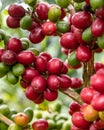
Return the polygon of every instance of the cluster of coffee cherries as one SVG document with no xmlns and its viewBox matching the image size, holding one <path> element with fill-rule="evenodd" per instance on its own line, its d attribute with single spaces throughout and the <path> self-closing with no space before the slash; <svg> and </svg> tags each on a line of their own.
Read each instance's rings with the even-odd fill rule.
<svg viewBox="0 0 104 130">
<path fill-rule="evenodd" d="M 22 48 L 24 44 L 23 39 L 21 40 L 17 38 L 11 38 L 13 37 L 9 38 L 5 46 L 5 49 L 0 49 L 0 76 L 1 78 L 5 76 L 6 76 L 7 81 L 13 85 L 20 83 L 20 84 L 25 90 L 26 97 L 31 100 L 35 103 L 39 104 L 43 102 L 44 100 L 45 99 L 49 101 L 53 101 L 53 100 L 57 99 L 58 95 L 58 90 L 64 91 L 70 87 L 73 88 L 77 88 L 82 86 L 82 80 L 78 78 L 71 78 L 71 77 L 67 75 L 68 69 L 68 67 L 61 59 L 57 58 L 52 58 L 52 57 L 49 53 L 45 52 L 42 52 L 40 53 L 36 56 L 30 48 L 25 50 L 23 49 Z"/>
<path fill-rule="evenodd" d="M 9 17 L 8 15 L 7 22 L 6 20 L 8 26 L 12 28 L 21 28 L 29 31 L 29 35 L 28 37 L 30 41 L 34 44 L 40 43 L 45 37 L 46 36 L 60 36 L 60 44 L 64 52 L 68 52 L 68 61 L 71 66 L 76 66 L 81 64 L 81 62 L 88 62 L 92 57 L 92 50 L 94 50 L 97 52 L 101 51 L 104 47 L 103 47 L 104 19 L 103 21 L 104 17 L 103 13 L 104 11 L 103 5 L 104 6 L 103 2 L 101 5 L 97 6 L 93 6 L 92 2 L 85 0 L 78 1 L 79 3 L 83 2 L 83 5 L 81 9 L 77 12 L 74 10 L 74 6 L 72 6 L 70 0 L 67 4 L 63 4 L 57 0 L 56 2 L 57 4 L 49 4 L 45 2 L 36 3 L 34 7 L 30 10 L 29 11 L 25 9 L 20 5 L 18 5 L 14 4 L 9 6 L 8 11 Z M 67 7 L 67 12 L 66 10 Z M 73 62 L 74 59 L 74 64 Z"/>
<path fill-rule="evenodd" d="M 104 112 L 103 114 L 104 108 L 104 90 L 103 80 L 104 72 L 104 64 L 100 63 L 101 62 L 97 62 L 94 64 L 94 68 L 96 73 L 91 76 L 90 81 L 90 85 L 82 89 L 80 93 L 80 96 L 83 102 L 83 104 L 76 102 L 75 101 L 70 104 L 69 105 L 69 110 L 68 110 L 70 115 L 72 115 L 72 124 L 73 124 L 71 129 L 74 130 L 84 130 L 82 129 L 89 130 L 103 130 L 104 128 Z"/>
</svg>

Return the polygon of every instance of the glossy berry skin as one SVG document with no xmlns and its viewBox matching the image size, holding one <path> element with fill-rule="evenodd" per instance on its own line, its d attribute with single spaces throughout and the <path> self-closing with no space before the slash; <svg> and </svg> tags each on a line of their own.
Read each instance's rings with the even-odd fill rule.
<svg viewBox="0 0 104 130">
<path fill-rule="evenodd" d="M 55 75 L 49 75 L 47 79 L 47 84 L 49 89 L 55 91 L 59 89 L 60 87 L 60 82 L 61 84 L 59 76 Z"/>
<path fill-rule="evenodd" d="M 22 79 L 20 81 L 20 86 L 25 89 L 27 88 L 28 84 L 27 82 Z"/>
<path fill-rule="evenodd" d="M 47 68 L 47 61 L 43 58 L 45 57 L 39 56 L 37 56 L 35 60 L 35 68 L 41 73 L 45 73 Z"/>
<path fill-rule="evenodd" d="M 92 51 L 90 50 L 91 49 L 86 46 L 81 45 L 81 46 L 78 47 L 76 51 L 76 57 L 79 61 L 83 62 L 87 62 L 91 59 L 92 55 Z"/>
<path fill-rule="evenodd" d="M 104 121 L 103 121 L 99 119 L 100 120 L 95 120 L 93 124 L 96 129 L 96 130 L 100 129 L 98 130 L 103 130 L 104 128 Z"/>
<path fill-rule="evenodd" d="M 29 84 L 26 88 L 25 93 L 26 97 L 30 100 L 36 100 L 38 98 L 39 94 L 40 93 L 35 92 L 32 86 L 30 85 Z"/>
<path fill-rule="evenodd" d="M 1 61 L 8 65 L 12 65 L 16 63 L 17 59 L 17 56 L 15 52 L 11 50 L 6 50 L 6 52 L 5 50 L 1 56 Z"/>
<path fill-rule="evenodd" d="M 71 85 L 72 82 L 70 77 L 69 76 L 65 74 L 61 74 L 60 77 L 61 85 L 60 86 L 60 90 L 64 90 L 68 89 Z"/>
<path fill-rule="evenodd" d="M 104 67 L 104 64 L 100 62 L 95 62 L 94 65 L 94 69 L 96 72 L 100 69 Z"/>
<path fill-rule="evenodd" d="M 38 97 L 34 100 L 32 101 L 36 104 L 40 104 L 44 101 L 44 97 L 43 93 L 39 93 Z"/>
<path fill-rule="evenodd" d="M 36 12 L 39 18 L 39 19 L 43 20 L 47 20 L 48 19 L 48 15 L 49 7 L 48 3 L 42 2 L 40 2 L 36 7 Z"/>
<path fill-rule="evenodd" d="M 19 125 L 22 126 L 27 126 L 28 122 L 29 122 L 29 118 L 28 115 L 22 112 L 17 113 L 14 117 L 14 122 Z"/>
<path fill-rule="evenodd" d="M 48 62 L 52 57 L 49 53 L 45 52 L 41 52 L 40 54 L 39 52 L 39 56 L 41 56 Z"/>
<path fill-rule="evenodd" d="M 95 110 L 92 106 L 93 105 L 87 105 L 84 110 L 83 112 L 84 118 L 86 121 L 91 122 L 92 122 L 98 119 L 99 117 L 98 111 Z"/>
<path fill-rule="evenodd" d="M 69 111 L 68 111 L 70 115 L 71 115 L 76 112 L 79 111 L 80 111 L 81 105 L 77 102 L 73 101 L 75 102 L 71 102 L 69 105 Z"/>
<path fill-rule="evenodd" d="M 31 82 L 34 77 L 38 75 L 39 75 L 39 73 L 35 68 L 29 67 L 27 69 L 26 67 L 24 74 L 22 76 L 23 80 L 27 82 Z"/>
<path fill-rule="evenodd" d="M 20 20 L 13 17 L 12 16 L 8 16 L 6 20 L 7 26 L 11 28 L 19 28 L 20 26 Z"/>
<path fill-rule="evenodd" d="M 55 34 L 57 29 L 56 28 L 56 24 L 50 21 L 46 22 L 45 21 L 42 25 L 42 32 L 43 34 L 48 36 L 53 35 Z"/>
<path fill-rule="evenodd" d="M 6 45 L 6 49 L 9 50 L 11 50 L 17 53 L 22 50 L 22 42 L 17 38 L 10 38 L 7 43 Z"/>
<path fill-rule="evenodd" d="M 53 58 L 49 60 L 47 64 L 47 70 L 49 74 L 60 74 L 63 66 L 63 62 L 58 58 Z"/>
<path fill-rule="evenodd" d="M 9 15 L 13 17 L 20 18 L 24 16 L 25 14 L 25 10 L 22 6 L 15 4 L 13 4 L 9 6 L 8 11 Z"/>
<path fill-rule="evenodd" d="M 43 33 L 42 34 L 42 30 L 41 27 L 37 27 L 35 28 L 31 31 L 29 35 L 29 39 L 33 44 L 37 44 L 41 42 L 44 38 L 45 37 Z"/>
<path fill-rule="evenodd" d="M 89 104 L 91 103 L 92 99 L 96 92 L 92 87 L 86 87 L 82 89 L 80 93 L 80 96 L 83 102 Z"/>
<path fill-rule="evenodd" d="M 74 34 L 70 32 L 66 32 L 68 33 L 65 33 L 61 36 L 60 41 L 60 45 L 65 48 L 68 49 L 76 49 L 78 45 L 76 40 Z"/>
<path fill-rule="evenodd" d="M 41 76 L 35 76 L 32 81 L 31 84 L 31 85 L 34 89 L 35 92 L 39 93 L 43 92 L 46 88 L 46 80 L 43 76 L 39 75 Z"/>
<path fill-rule="evenodd" d="M 83 84 L 81 79 L 76 77 L 72 77 L 74 78 L 71 78 L 72 83 L 71 84 L 71 88 L 76 89 L 82 87 L 82 83 Z"/>
<path fill-rule="evenodd" d="M 72 24 L 76 27 L 80 29 L 84 29 L 90 26 L 92 21 L 91 18 L 91 16 L 89 12 L 81 11 L 76 13 L 72 16 L 71 20 Z M 86 22 L 85 23 L 85 21 L 86 21 Z"/>
<path fill-rule="evenodd" d="M 36 121 L 32 123 L 32 126 L 33 130 L 42 130 L 40 129 L 44 130 L 48 130 L 48 122 L 44 119 L 40 119 L 36 120 Z"/>
<path fill-rule="evenodd" d="M 91 31 L 93 36 L 98 37 L 102 35 L 104 31 L 104 21 L 102 19 L 98 18 L 96 18 L 93 22 L 91 26 Z"/>
<path fill-rule="evenodd" d="M 94 96 L 92 100 L 91 104 L 95 110 L 100 111 L 104 111 L 104 99 L 103 101 L 104 97 L 104 94 L 101 94 L 99 93 L 95 95 Z"/>
<path fill-rule="evenodd" d="M 97 91 L 101 93 L 104 93 L 104 73 L 98 73 L 100 74 L 95 74 L 91 76 L 90 81 L 91 86 Z"/>
<path fill-rule="evenodd" d="M 104 19 L 104 7 L 100 8 L 95 10 L 95 15 L 100 18 Z"/>
<path fill-rule="evenodd" d="M 56 100 L 58 96 L 58 92 L 57 91 L 53 91 L 49 89 L 46 89 L 44 92 L 44 98 L 48 101 L 52 101 Z"/>
<path fill-rule="evenodd" d="M 18 53 L 17 58 L 18 62 L 25 65 L 28 65 L 34 62 L 35 61 L 35 57 L 33 52 L 31 51 L 20 51 L 22 52 Z"/>
<path fill-rule="evenodd" d="M 77 127 L 83 129 L 87 129 L 89 127 L 90 123 L 85 120 L 82 113 L 80 112 L 75 112 L 72 116 L 72 123 Z"/>
</svg>

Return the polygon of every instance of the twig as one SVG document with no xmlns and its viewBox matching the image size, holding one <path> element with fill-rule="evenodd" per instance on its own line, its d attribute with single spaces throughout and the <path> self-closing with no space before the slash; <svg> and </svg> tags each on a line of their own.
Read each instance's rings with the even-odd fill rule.
<svg viewBox="0 0 104 130">
<path fill-rule="evenodd" d="M 60 91 L 63 93 L 75 101 L 76 101 L 80 104 L 82 104 L 83 103 L 81 99 L 79 94 L 76 92 L 70 89 L 66 89 L 68 90 Z"/>
</svg>

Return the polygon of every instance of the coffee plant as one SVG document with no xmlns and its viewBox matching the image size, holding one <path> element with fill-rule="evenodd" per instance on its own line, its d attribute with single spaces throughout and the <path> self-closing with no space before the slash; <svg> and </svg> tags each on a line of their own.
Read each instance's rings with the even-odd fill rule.
<svg viewBox="0 0 104 130">
<path fill-rule="evenodd" d="M 10 85 L 19 88 L 19 94 L 21 90 L 28 103 L 35 105 L 34 110 L 29 106 L 23 109 L 18 111 L 9 107 L 7 101 L 6 103 L 2 97 L 0 100 L 0 130 L 47 130 L 104 130 L 104 65 L 103 60 L 104 38 L 104 0 L 50 0 L 45 1 L 41 0 L 20 0 L 8 2 L 1 0 L 1 18 L 0 41 L 0 74 L 1 82 L 5 82 Z M 65 97 L 69 97 L 67 110 L 67 114 L 62 110 L 64 103 L 67 98 Z M 60 94 L 64 94 L 63 98 L 61 98 Z M 16 98 L 19 97 L 18 93 Z"/>
</svg>

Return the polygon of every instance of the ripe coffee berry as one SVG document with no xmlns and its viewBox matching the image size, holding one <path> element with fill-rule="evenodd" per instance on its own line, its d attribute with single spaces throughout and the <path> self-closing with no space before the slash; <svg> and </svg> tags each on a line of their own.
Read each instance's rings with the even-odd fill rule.
<svg viewBox="0 0 104 130">
<path fill-rule="evenodd" d="M 20 18 L 24 16 L 25 14 L 25 10 L 21 5 L 15 4 L 13 4 L 9 6 L 8 11 L 9 15 L 16 18 Z"/>
</svg>

